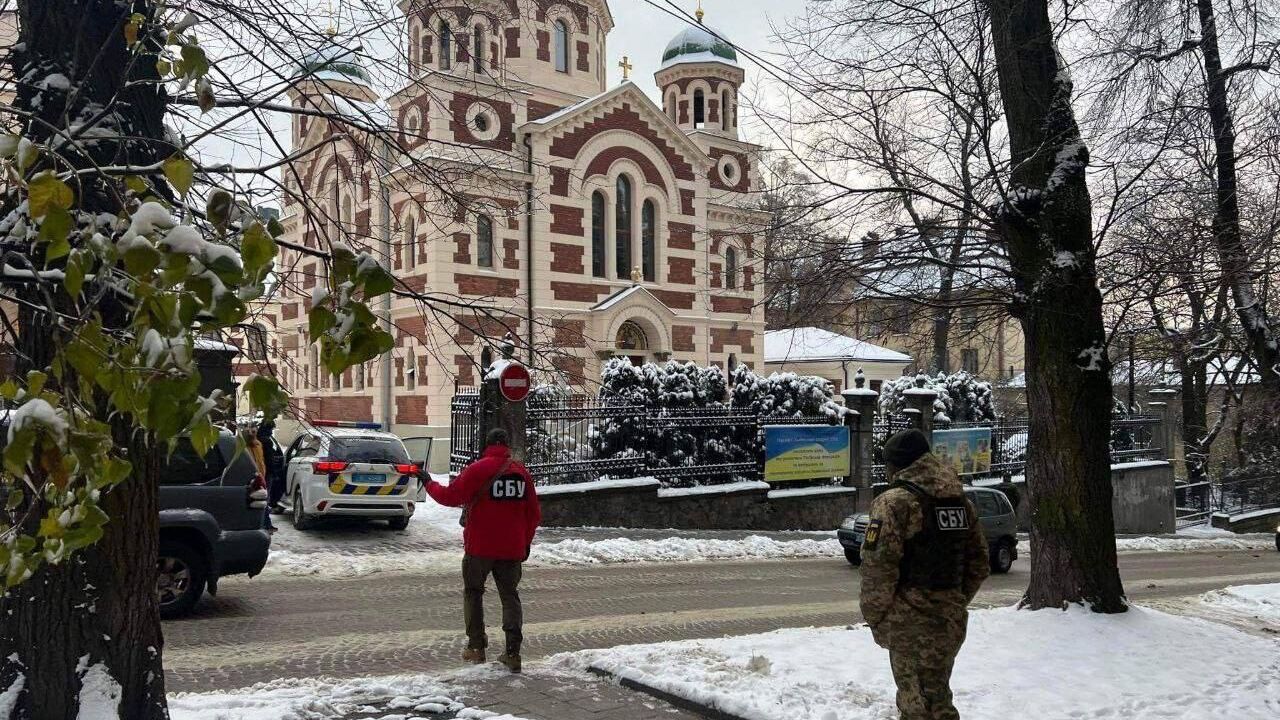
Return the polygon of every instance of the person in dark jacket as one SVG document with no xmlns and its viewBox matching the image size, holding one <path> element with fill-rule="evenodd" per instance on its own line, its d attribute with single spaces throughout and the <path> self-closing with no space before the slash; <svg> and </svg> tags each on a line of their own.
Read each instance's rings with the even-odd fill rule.
<svg viewBox="0 0 1280 720">
<path fill-rule="evenodd" d="M 506 430 L 494 429 L 488 433 L 482 456 L 470 464 L 446 486 L 429 479 L 425 482 L 427 493 L 442 505 L 464 508 L 464 555 L 462 567 L 464 590 L 464 620 L 469 644 L 462 657 L 467 662 L 484 663 L 487 644 L 482 597 L 489 574 L 493 575 L 502 605 L 502 626 L 505 634 L 506 648 L 499 661 L 514 673 L 520 672 L 523 616 L 518 587 L 522 574 L 522 565 L 529 555 L 533 539 L 542 517 L 532 478 L 523 464 L 512 457 Z"/>
<path fill-rule="evenodd" d="M 268 485 L 268 507 L 269 513 L 281 514 L 284 510 L 280 503 L 285 491 L 285 473 L 283 452 L 279 445 L 274 438 L 274 422 L 267 421 L 259 424 L 257 430 L 257 436 L 262 446 L 266 471 L 265 479 Z"/>
</svg>

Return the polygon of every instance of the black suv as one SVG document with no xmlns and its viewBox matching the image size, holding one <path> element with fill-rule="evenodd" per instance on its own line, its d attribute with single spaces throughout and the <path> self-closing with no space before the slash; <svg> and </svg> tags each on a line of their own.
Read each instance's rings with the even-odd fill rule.
<svg viewBox="0 0 1280 720">
<path fill-rule="evenodd" d="M 230 432 L 222 432 L 214 448 L 201 459 L 187 439 L 180 440 L 172 455 L 162 461 L 159 498 L 160 509 L 157 590 L 162 618 L 180 617 L 192 610 L 206 589 L 216 595 L 218 578 L 238 574 L 257 575 L 266 564 L 271 536 L 265 528 L 266 487 L 247 451 L 236 454 L 236 439 Z"/>
</svg>

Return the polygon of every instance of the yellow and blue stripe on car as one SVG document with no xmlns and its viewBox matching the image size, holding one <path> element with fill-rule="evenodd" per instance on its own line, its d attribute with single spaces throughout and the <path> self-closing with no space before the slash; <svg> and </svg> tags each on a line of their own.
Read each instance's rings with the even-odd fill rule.
<svg viewBox="0 0 1280 720">
<path fill-rule="evenodd" d="M 412 479 L 409 475 L 402 475 L 395 483 L 377 484 L 353 483 L 341 475 L 330 480 L 329 489 L 332 494 L 339 495 L 369 495 L 384 496 L 405 494 Z"/>
</svg>

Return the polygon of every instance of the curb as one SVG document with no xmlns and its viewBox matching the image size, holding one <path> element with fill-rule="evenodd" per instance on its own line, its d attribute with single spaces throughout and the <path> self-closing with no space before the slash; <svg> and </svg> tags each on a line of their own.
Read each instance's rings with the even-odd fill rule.
<svg viewBox="0 0 1280 720">
<path fill-rule="evenodd" d="M 586 669 L 591 674 L 612 680 L 622 687 L 648 695 L 680 709 L 694 713 L 710 720 L 747 720 L 746 718 L 661 690 L 644 683 L 629 678 L 623 677 L 604 669 L 591 665 Z"/>
</svg>

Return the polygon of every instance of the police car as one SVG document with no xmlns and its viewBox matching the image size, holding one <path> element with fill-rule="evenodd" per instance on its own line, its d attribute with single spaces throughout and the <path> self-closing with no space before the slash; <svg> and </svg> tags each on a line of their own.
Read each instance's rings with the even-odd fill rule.
<svg viewBox="0 0 1280 720">
<path fill-rule="evenodd" d="M 404 441 L 394 434 L 382 431 L 379 423 L 326 421 L 316 421 L 291 444 L 285 454 L 286 494 L 293 523 L 298 530 L 310 530 L 318 518 L 332 516 L 351 516 L 387 519 L 391 529 L 406 529 L 417 503 L 425 501 L 425 491 L 418 479 L 419 465 L 411 460 Z"/>
</svg>

